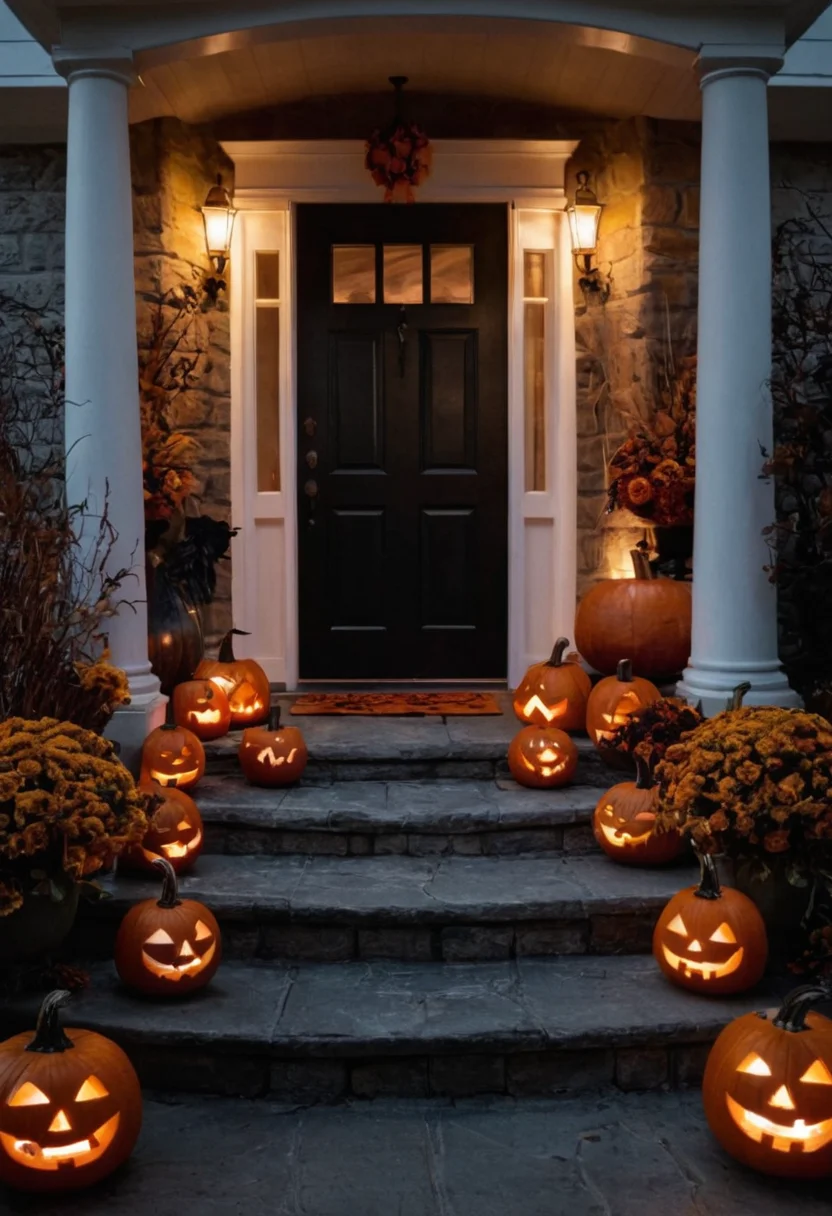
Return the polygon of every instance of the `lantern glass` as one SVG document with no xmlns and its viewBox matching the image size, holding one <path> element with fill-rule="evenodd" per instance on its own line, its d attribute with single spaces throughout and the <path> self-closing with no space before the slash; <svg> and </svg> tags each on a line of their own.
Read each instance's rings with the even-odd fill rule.
<svg viewBox="0 0 832 1216">
<path fill-rule="evenodd" d="M 577 255 L 593 254 L 597 247 L 597 241 L 602 205 L 597 203 L 576 203 L 570 205 L 567 209 L 573 253 Z"/>
<path fill-rule="evenodd" d="M 206 245 L 209 256 L 213 258 L 220 257 L 228 258 L 236 210 L 232 207 L 206 205 L 202 209 L 205 233 Z"/>
</svg>

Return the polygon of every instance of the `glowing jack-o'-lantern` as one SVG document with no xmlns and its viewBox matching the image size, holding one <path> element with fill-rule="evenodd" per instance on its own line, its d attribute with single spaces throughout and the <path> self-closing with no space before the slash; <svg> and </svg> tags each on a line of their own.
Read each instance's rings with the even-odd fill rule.
<svg viewBox="0 0 832 1216">
<path fill-rule="evenodd" d="M 577 748 L 571 738 L 561 730 L 551 727 L 528 726 L 520 730 L 511 742 L 508 753 L 508 764 L 512 775 L 519 784 L 534 788 L 552 788 L 567 784 L 572 778 L 577 768 L 578 756 Z"/>
<path fill-rule="evenodd" d="M 34 1037 L 29 1032 L 17 1035 L 0 1045 L 0 1181 L 18 1189 L 55 1192 L 88 1186 L 104 1178 L 125 1161 L 131 1153 L 141 1127 L 142 1101 L 138 1078 L 128 1058 L 117 1045 L 95 1032 L 60 1026 L 59 1010 L 71 994 L 57 990 L 44 998 Z"/>
<path fill-rule="evenodd" d="M 661 693 L 650 681 L 633 675 L 631 661 L 624 659 L 618 663 L 616 675 L 603 678 L 593 687 L 587 703 L 586 726 L 588 734 L 605 759 L 619 763 L 619 759 L 613 750 L 604 747 L 605 741 L 609 739 L 616 727 L 625 724 L 633 712 L 660 699 Z"/>
<path fill-rule="evenodd" d="M 196 671 L 196 678 L 209 680 L 225 692 L 229 703 L 232 727 L 237 728 L 260 724 L 268 720 L 270 700 L 270 686 L 268 677 L 260 665 L 253 659 L 236 659 L 233 650 L 233 635 L 245 635 L 245 631 L 234 629 L 226 634 L 221 643 L 217 660 L 202 659 Z"/>
<path fill-rule="evenodd" d="M 765 925 L 756 905 L 746 896 L 734 888 L 721 888 L 713 858 L 703 854 L 700 859 L 702 869 L 700 885 L 684 889 L 671 899 L 659 917 L 653 936 L 653 953 L 663 973 L 681 987 L 716 996 L 721 996 L 744 991 L 758 982 L 765 971 L 768 949 Z"/>
<path fill-rule="evenodd" d="M 221 935 L 216 919 L 207 907 L 196 901 L 179 899 L 175 872 L 167 859 L 157 859 L 152 865 L 164 873 L 160 899 L 143 901 L 131 907 L 120 925 L 115 944 L 114 959 L 119 976 L 127 986 L 147 995 L 176 997 L 186 995 L 205 986 L 215 974 L 221 958 Z"/>
<path fill-rule="evenodd" d="M 202 743 L 190 730 L 172 723 L 166 723 L 151 732 L 145 740 L 142 752 L 141 781 L 155 781 L 162 785 L 174 784 L 180 788 L 187 788 L 196 784 L 205 771 L 205 753 Z"/>
<path fill-rule="evenodd" d="M 203 845 L 203 823 L 196 804 L 188 794 L 173 786 L 163 786 L 157 782 L 149 781 L 141 784 L 140 789 L 153 795 L 148 810 L 148 829 L 140 845 L 131 846 L 119 856 L 119 867 L 151 871 L 155 860 L 161 857 L 167 858 L 178 875 L 190 868 L 199 856 Z"/>
<path fill-rule="evenodd" d="M 308 752 L 302 733 L 295 727 L 280 727 L 280 707 L 272 707 L 268 726 L 247 728 L 244 732 L 238 753 L 239 762 L 246 777 L 251 783 L 260 786 L 275 787 L 289 785 L 300 778 L 307 764 Z"/>
<path fill-rule="evenodd" d="M 809 1179 L 832 1175 L 832 1021 L 811 1010 L 811 1005 L 830 998 L 830 989 L 823 985 L 806 985 L 790 993 L 779 1012 L 748 1013 L 731 1022 L 716 1039 L 706 1066 L 702 1089 L 705 1112 L 710 1128 L 725 1150 L 744 1164 L 768 1174 Z"/>
<path fill-rule="evenodd" d="M 636 780 L 619 783 L 610 789 L 598 802 L 593 817 L 593 830 L 596 839 L 606 854 L 618 863 L 637 865 L 661 865 L 676 860 L 685 844 L 677 831 L 655 832 L 658 787 L 654 783 L 651 764 L 638 752 L 635 757 L 637 770 Z"/>
<path fill-rule="evenodd" d="M 561 637 L 556 642 L 550 658 L 546 661 L 530 667 L 514 694 L 513 703 L 514 712 L 522 723 L 538 725 L 552 725 L 564 730 L 583 730 L 585 726 L 587 700 L 591 689 L 591 679 L 577 662 L 563 661 L 563 655 L 569 643 L 567 638 Z"/>
<path fill-rule="evenodd" d="M 231 722 L 231 711 L 226 693 L 219 685 L 207 680 L 193 680 L 177 685 L 173 691 L 173 717 L 176 724 L 190 730 L 202 741 L 208 741 L 224 736 L 228 732 Z"/>
</svg>

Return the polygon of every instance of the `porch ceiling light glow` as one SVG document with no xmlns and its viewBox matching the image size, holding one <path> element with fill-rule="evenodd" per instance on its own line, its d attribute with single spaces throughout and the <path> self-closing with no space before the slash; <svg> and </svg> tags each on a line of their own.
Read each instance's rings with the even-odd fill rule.
<svg viewBox="0 0 832 1216">
<path fill-rule="evenodd" d="M 236 213 L 227 190 L 222 184 L 222 177 L 218 173 L 216 184 L 211 188 L 201 209 L 203 217 L 207 252 L 213 263 L 218 274 L 222 274 L 228 261 L 234 222 Z"/>
<path fill-rule="evenodd" d="M 597 268 L 591 264 L 597 248 L 599 224 L 603 205 L 598 202 L 596 194 L 589 186 L 589 172 L 582 170 L 577 173 L 577 186 L 573 200 L 566 209 L 570 230 L 572 249 L 576 259 L 582 259 L 583 274 L 579 281 L 579 285 L 584 292 L 606 292 L 600 281 Z"/>
</svg>

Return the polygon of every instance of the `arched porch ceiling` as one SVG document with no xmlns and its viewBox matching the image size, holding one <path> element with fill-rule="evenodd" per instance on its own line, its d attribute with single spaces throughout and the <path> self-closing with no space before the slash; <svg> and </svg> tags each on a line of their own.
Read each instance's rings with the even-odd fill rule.
<svg viewBox="0 0 832 1216">
<path fill-rule="evenodd" d="M 630 35 L 577 26 L 518 20 L 402 17 L 313 23 L 272 32 L 271 38 L 215 39 L 181 46 L 181 55 L 145 51 L 137 58 L 143 86 L 131 94 L 132 121 L 170 114 L 190 123 L 209 121 L 226 115 L 287 104 L 324 95 L 367 94 L 384 90 L 389 75 L 406 74 L 414 91 L 447 95 L 474 95 L 543 105 L 568 111 L 622 118 L 637 115 L 690 120 L 699 116 L 699 91 L 693 68 L 694 52 Z"/>
</svg>

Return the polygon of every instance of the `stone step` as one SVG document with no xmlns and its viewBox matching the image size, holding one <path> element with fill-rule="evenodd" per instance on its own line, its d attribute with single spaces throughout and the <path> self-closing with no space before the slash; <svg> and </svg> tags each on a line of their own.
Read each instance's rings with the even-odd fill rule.
<svg viewBox="0 0 832 1216">
<path fill-rule="evenodd" d="M 443 960 L 449 962 L 540 955 L 637 953 L 649 951 L 654 923 L 669 898 L 694 878 L 689 864 L 653 871 L 621 867 L 598 855 L 546 858 L 412 858 L 248 857 L 203 855 L 192 872 L 180 879 L 180 894 L 206 902 L 221 922 L 227 957 L 335 961 L 384 957 L 414 961 Z M 115 933 L 122 916 L 137 900 L 151 898 L 159 889 L 153 877 L 120 875 L 103 880 L 112 898 L 85 908 L 67 948 L 67 957 L 110 957 Z"/>
<path fill-rule="evenodd" d="M 612 1084 L 628 1091 L 699 1082 L 708 1045 L 728 1021 L 743 1012 L 775 1004 L 773 988 L 732 999 L 713 999 L 684 992 L 664 980 L 651 958 L 609 958 L 531 959 L 465 964 L 369 962 L 297 965 L 224 963 L 210 987 L 187 1001 L 152 1003 L 131 996 L 120 988 L 111 963 L 93 965 L 90 988 L 74 997 L 70 1024 L 96 1029 L 119 1042 L 132 1058 L 144 1083 L 155 1088 L 308 1102 L 353 1097 L 500 1094 L 542 1096 Z M 37 1001 L 29 997 L 7 1002 L 0 1011 L 2 1035 L 33 1027 Z"/>
<path fill-rule="evenodd" d="M 466 856 L 588 852 L 597 849 L 589 824 L 601 791 L 597 786 L 576 785 L 551 791 L 524 789 L 509 778 L 486 781 L 340 781 L 328 786 L 297 786 L 282 790 L 248 786 L 239 773 L 205 776 L 193 793 L 205 822 L 205 851 L 232 854 L 289 854 L 355 856 L 407 854 L 418 857 L 457 854 Z"/>
</svg>

